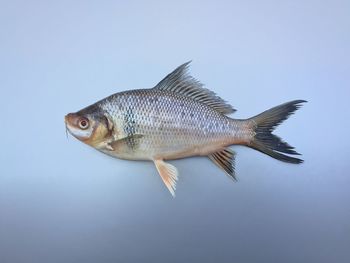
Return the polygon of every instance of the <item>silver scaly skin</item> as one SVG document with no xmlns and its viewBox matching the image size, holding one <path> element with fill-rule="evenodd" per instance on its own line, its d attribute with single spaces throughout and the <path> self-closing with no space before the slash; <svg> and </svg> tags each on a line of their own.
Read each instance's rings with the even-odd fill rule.
<svg viewBox="0 0 350 263">
<path fill-rule="evenodd" d="M 69 132 L 78 139 L 104 153 L 117 158 L 133 160 L 150 160 L 154 162 L 163 181 L 173 196 L 175 195 L 176 183 L 178 177 L 176 168 L 163 160 L 184 158 L 191 156 L 208 156 L 212 161 L 226 172 L 231 178 L 235 179 L 234 166 L 235 153 L 226 147 L 235 144 L 246 145 L 285 162 L 298 163 L 303 161 L 285 154 L 298 154 L 292 147 L 271 133 L 274 128 L 301 106 L 302 100 L 293 101 L 276 107 L 262 113 L 252 118 L 244 120 L 232 119 L 226 115 L 235 111 L 232 107 L 188 74 L 187 69 L 189 63 L 185 63 L 172 72 L 153 88 L 127 91 L 115 94 L 77 112 L 68 114 L 65 118 L 66 126 Z"/>
<path fill-rule="evenodd" d="M 109 117 L 112 121 L 116 130 L 115 136 L 112 140 L 118 140 L 124 138 L 131 138 L 126 141 L 125 146 L 114 151 L 105 151 L 106 153 L 119 158 L 141 160 L 152 160 L 160 158 L 164 159 L 174 159 L 197 155 L 207 155 L 218 150 L 235 143 L 251 137 L 251 131 L 240 129 L 242 121 L 233 120 L 204 104 L 194 101 L 190 98 L 175 94 L 168 91 L 163 91 L 148 89 L 136 90 L 119 93 L 111 96 L 97 104 Z"/>
</svg>

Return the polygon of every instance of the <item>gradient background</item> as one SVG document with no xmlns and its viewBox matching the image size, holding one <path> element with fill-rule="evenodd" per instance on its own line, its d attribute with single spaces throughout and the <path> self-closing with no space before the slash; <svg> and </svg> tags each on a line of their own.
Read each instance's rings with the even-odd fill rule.
<svg viewBox="0 0 350 263">
<path fill-rule="evenodd" d="M 0 110 L 1 114 L 0 189 L 0 263 L 35 262 L 312 262 L 350 262 L 349 119 L 350 77 L 350 1 L 182 1 L 170 1 L 1 1 L 0 16 Z M 206 158 L 192 158 L 170 162 L 178 167 L 180 174 L 176 199 L 172 198 L 160 179 L 152 163 L 117 160 L 101 154 L 71 137 L 67 141 L 63 119 L 66 113 L 78 110 L 108 95 L 122 90 L 151 87 L 177 66 L 192 58 L 191 73 L 238 109 L 235 118 L 246 118 L 278 104 L 295 99 L 305 99 L 310 101 L 275 132 L 303 153 L 305 163 L 299 166 L 282 163 L 253 150 L 236 146 L 238 183 L 234 183 Z"/>
</svg>

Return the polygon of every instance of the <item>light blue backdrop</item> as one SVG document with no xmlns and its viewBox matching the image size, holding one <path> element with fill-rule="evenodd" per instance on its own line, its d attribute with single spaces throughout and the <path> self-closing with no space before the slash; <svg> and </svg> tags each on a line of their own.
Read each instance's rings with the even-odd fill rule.
<svg viewBox="0 0 350 263">
<path fill-rule="evenodd" d="M 316 1 L 176 1 L 0 1 L 0 110 L 1 114 L 0 189 L 0 262 L 8 263 L 27 262 L 302 262 L 350 262 L 349 123 L 350 73 L 350 2 L 333 0 Z M 172 198 L 160 179 L 152 163 L 117 160 L 107 157 L 72 138 L 66 139 L 63 117 L 66 113 L 75 111 L 113 93 L 127 89 L 151 87 L 177 66 L 192 58 L 191 73 L 238 109 L 235 118 L 246 118 L 278 104 L 295 99 L 305 99 L 310 101 L 275 132 L 303 153 L 305 163 L 299 166 L 282 163 L 249 149 L 236 146 L 238 183 L 233 183 L 205 157 L 173 161 L 180 173 L 176 199 Z"/>
</svg>

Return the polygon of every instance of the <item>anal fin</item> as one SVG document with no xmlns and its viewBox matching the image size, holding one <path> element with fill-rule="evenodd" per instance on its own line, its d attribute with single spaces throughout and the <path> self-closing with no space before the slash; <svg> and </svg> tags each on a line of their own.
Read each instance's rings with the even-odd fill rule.
<svg viewBox="0 0 350 263">
<path fill-rule="evenodd" d="M 225 171 L 228 176 L 232 179 L 236 180 L 235 173 L 235 152 L 234 152 L 227 148 L 226 148 L 222 150 L 211 154 L 212 155 L 208 155 L 209 159 L 213 161 L 218 167 Z"/>
<path fill-rule="evenodd" d="M 172 195 L 175 198 L 176 182 L 178 179 L 178 173 L 176 167 L 163 161 L 164 160 L 154 160 L 155 165 L 164 183 Z"/>
</svg>

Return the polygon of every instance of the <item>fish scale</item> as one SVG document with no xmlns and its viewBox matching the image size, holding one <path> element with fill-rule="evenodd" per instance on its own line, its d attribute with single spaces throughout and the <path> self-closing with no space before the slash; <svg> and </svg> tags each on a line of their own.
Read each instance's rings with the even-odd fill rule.
<svg viewBox="0 0 350 263">
<path fill-rule="evenodd" d="M 237 129 L 234 121 L 214 110 L 208 106 L 195 101 L 187 97 L 164 91 L 149 90 L 135 90 L 115 95 L 108 99 L 101 102 L 99 106 L 111 116 L 116 126 L 120 125 L 123 132 L 119 134 L 120 138 L 126 137 L 135 134 L 143 135 L 137 147 L 134 147 L 134 152 L 133 157 L 136 159 L 153 159 L 155 156 L 162 155 L 165 160 L 169 157 L 176 158 L 182 158 L 194 154 L 194 149 L 203 147 L 212 144 L 218 144 L 229 143 Z M 197 154 L 202 154 L 199 150 Z M 123 157 L 121 153 L 118 157 Z"/>
</svg>

